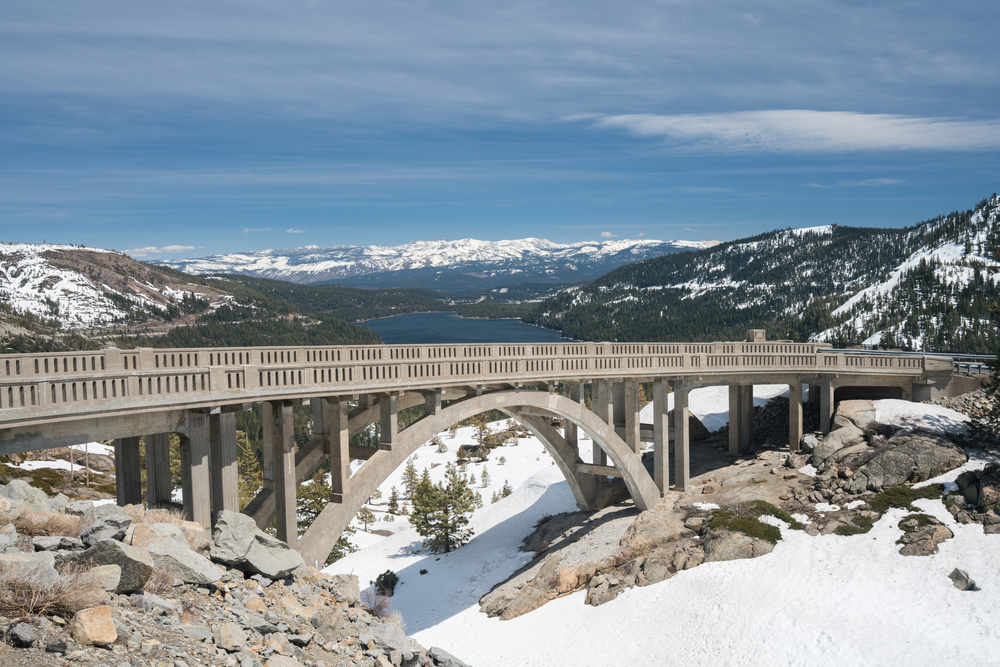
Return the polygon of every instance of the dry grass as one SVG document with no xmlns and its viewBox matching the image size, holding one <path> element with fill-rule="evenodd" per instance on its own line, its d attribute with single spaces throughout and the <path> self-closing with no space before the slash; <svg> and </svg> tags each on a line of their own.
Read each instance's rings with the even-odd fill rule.
<svg viewBox="0 0 1000 667">
<path fill-rule="evenodd" d="M 405 634 L 406 624 L 405 620 L 401 612 L 397 610 L 391 610 L 385 620 L 389 623 L 393 625 L 398 629 Z"/>
<path fill-rule="evenodd" d="M 387 620 L 390 613 L 390 606 L 389 599 L 370 590 L 365 590 L 362 595 L 362 606 L 374 617 Z"/>
<path fill-rule="evenodd" d="M 134 505 L 124 508 L 134 523 L 165 523 L 179 525 L 187 521 L 182 511 L 178 509 L 154 509 L 150 510 L 146 509 L 141 506 Z"/>
<path fill-rule="evenodd" d="M 12 523 L 19 535 L 36 536 L 56 536 L 79 537 L 84 527 L 80 518 L 62 513 L 52 512 L 38 512 L 29 510 L 12 519 L 0 515 L 0 524 Z"/>
<path fill-rule="evenodd" d="M 22 568 L 15 568 L 0 576 L 0 615 L 8 617 L 23 617 L 34 615 L 56 614 L 70 616 L 81 610 L 100 605 L 108 595 L 100 586 L 96 577 L 86 572 L 71 571 L 62 574 L 52 582 L 44 581 L 36 574 Z"/>
<path fill-rule="evenodd" d="M 143 591 L 152 594 L 161 595 L 173 589 L 176 579 L 166 571 L 161 569 L 154 569 L 150 577 L 143 587 Z"/>
</svg>

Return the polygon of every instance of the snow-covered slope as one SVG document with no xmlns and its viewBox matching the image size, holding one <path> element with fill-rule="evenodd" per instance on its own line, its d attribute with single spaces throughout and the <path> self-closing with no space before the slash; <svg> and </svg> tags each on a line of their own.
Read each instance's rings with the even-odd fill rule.
<svg viewBox="0 0 1000 667">
<path fill-rule="evenodd" d="M 0 305 L 6 318 L 25 318 L 58 322 L 61 329 L 80 329 L 141 321 L 162 315 L 170 307 L 195 297 L 214 300 L 220 303 L 229 299 L 208 288 L 186 286 L 184 281 L 137 262 L 117 252 L 95 248 L 52 244 L 0 243 Z"/>
<path fill-rule="evenodd" d="M 559 271 L 568 276 L 567 280 L 583 280 L 623 264 L 665 254 L 708 247 L 715 242 L 623 240 L 561 244 L 542 239 L 528 238 L 516 240 L 488 241 L 474 239 L 418 241 L 399 246 L 308 246 L 300 248 L 226 254 L 194 259 L 165 260 L 161 263 L 189 273 L 237 273 L 302 283 L 311 283 L 376 274 L 434 269 L 459 269 L 467 272 L 509 275 L 518 279 L 549 271 Z"/>
</svg>

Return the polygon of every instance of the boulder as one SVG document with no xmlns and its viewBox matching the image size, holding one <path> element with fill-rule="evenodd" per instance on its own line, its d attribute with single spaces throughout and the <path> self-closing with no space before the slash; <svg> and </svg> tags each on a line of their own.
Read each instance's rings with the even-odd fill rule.
<svg viewBox="0 0 1000 667">
<path fill-rule="evenodd" d="M 907 482 L 921 482 L 963 465 L 968 461 L 964 449 L 955 444 L 946 435 L 918 431 L 895 436 L 889 440 L 886 447 L 881 449 L 848 480 L 844 488 L 851 493 L 860 493 L 867 490 L 876 492 L 888 487 L 897 486 Z"/>
<path fill-rule="evenodd" d="M 145 585 L 152 573 L 154 563 L 153 558 L 148 551 L 127 545 L 114 540 L 103 540 L 72 558 L 72 562 L 79 567 L 86 568 L 104 565 L 118 565 L 121 569 L 121 576 L 117 592 L 120 593 L 139 590 Z"/>
<path fill-rule="evenodd" d="M 389 623 L 380 623 L 371 634 L 376 646 L 388 653 L 394 651 L 398 651 L 401 655 L 404 662 L 410 662 L 414 656 L 414 647 L 409 637 L 407 636 L 395 626 Z"/>
<path fill-rule="evenodd" d="M 70 624 L 70 634 L 77 643 L 87 646 L 92 645 L 100 645 L 105 646 L 113 644 L 117 638 L 117 632 L 114 625 L 109 607 L 103 606 L 84 610 L 77 613 Z"/>
<path fill-rule="evenodd" d="M 244 648 L 246 641 L 246 637 L 242 628 L 237 624 L 233 622 L 225 622 L 213 628 L 213 638 L 215 645 L 219 648 L 231 653 L 240 651 Z"/>
<path fill-rule="evenodd" d="M 950 573 L 949 577 L 952 581 L 954 586 L 960 590 L 965 591 L 976 591 L 979 589 L 966 571 L 956 568 Z"/>
<path fill-rule="evenodd" d="M 843 448 L 865 443 L 863 432 L 852 423 L 847 423 L 846 425 L 833 431 L 821 442 L 815 447 L 812 457 L 812 464 L 818 467 L 837 452 Z"/>
<path fill-rule="evenodd" d="M 155 570 L 163 570 L 175 578 L 187 583 L 202 584 L 210 584 L 219 580 L 221 573 L 216 565 L 203 556 L 196 553 L 188 547 L 186 541 L 182 542 L 172 539 L 165 539 L 148 545 L 147 550 L 152 556 Z"/>
<path fill-rule="evenodd" d="M 927 515 L 911 515 L 901 520 L 899 525 L 905 532 L 897 543 L 902 544 L 899 553 L 905 556 L 928 556 L 936 552 L 939 544 L 954 536 L 951 530 L 936 519 Z"/>
<path fill-rule="evenodd" d="M 151 613 L 160 615 L 170 613 L 178 613 L 179 609 L 177 605 L 154 594 L 147 593 L 142 594 L 131 598 L 131 604 L 138 609 L 147 613 Z"/>
<path fill-rule="evenodd" d="M 266 663 L 266 667 L 303 667 L 302 663 L 294 658 L 277 654 L 272 654 Z"/>
<path fill-rule="evenodd" d="M 820 441 L 814 434 L 804 434 L 800 441 L 800 450 L 806 454 L 812 454 L 816 447 L 819 445 Z"/>
<path fill-rule="evenodd" d="M 983 470 L 963 472 L 955 481 L 966 502 L 975 507 L 976 511 L 982 513 L 995 512 L 999 509 L 1000 497 L 1000 464 L 994 463 L 986 466 Z"/>
<path fill-rule="evenodd" d="M 360 600 L 360 589 L 358 575 L 348 574 L 331 575 L 333 582 L 330 588 L 331 592 L 336 598 L 338 602 L 347 604 L 351 606 L 356 606 Z"/>
<path fill-rule="evenodd" d="M 1 552 L 8 547 L 12 546 L 17 542 L 18 536 L 15 528 L 13 524 L 8 523 L 0 529 L 0 552 Z"/>
<path fill-rule="evenodd" d="M 437 647 L 433 647 L 428 650 L 428 654 L 432 661 L 434 667 L 470 667 L 468 664 L 460 660 L 443 649 Z"/>
<path fill-rule="evenodd" d="M 91 568 L 88 573 L 93 577 L 103 591 L 110 592 L 114 592 L 118 589 L 121 578 L 121 566 L 114 564 L 110 564 Z"/>
<path fill-rule="evenodd" d="M 27 553 L 0 554 L 0 576 L 10 576 L 28 580 L 40 585 L 52 585 L 60 578 L 55 566 L 56 560 L 52 552 L 41 552 Z"/>
<path fill-rule="evenodd" d="M 23 648 L 31 648 L 38 639 L 38 635 L 33 626 L 29 623 L 22 623 L 15 624 L 10 630 L 10 638 L 15 646 Z"/>
<path fill-rule="evenodd" d="M 705 537 L 703 544 L 704 552 L 704 562 L 716 562 L 759 557 L 773 551 L 775 545 L 768 541 L 758 538 L 751 537 L 743 533 L 727 530 L 711 529 Z"/>
<path fill-rule="evenodd" d="M 161 543 L 166 540 L 179 543 L 186 547 L 188 546 L 187 538 L 181 527 L 173 524 L 158 523 L 154 524 L 146 523 L 131 524 L 126 531 L 122 541 L 132 546 L 149 550 L 152 545 Z"/>
<path fill-rule="evenodd" d="M 52 507 L 49 502 L 48 497 L 44 491 L 33 487 L 23 480 L 13 480 L 5 486 L 0 486 L 0 496 L 9 499 L 12 503 L 23 505 L 32 510 L 42 512 L 52 512 Z"/>
<path fill-rule="evenodd" d="M 848 424 L 853 425 L 862 431 L 870 427 L 875 420 L 875 408 L 872 400 L 846 400 L 840 402 L 833 417 L 833 424 L 834 428 L 840 428 Z"/>
<path fill-rule="evenodd" d="M 301 555 L 286 544 L 259 530 L 251 517 L 223 509 L 219 516 L 214 533 L 215 545 L 210 552 L 211 559 L 224 564 L 260 574 L 271 579 L 277 579 L 286 577 L 299 567 L 304 565 Z"/>
<path fill-rule="evenodd" d="M 110 539 L 120 541 L 124 538 L 127 529 L 131 523 L 131 517 L 124 513 L 109 512 L 95 518 L 82 532 L 80 538 L 86 546 L 90 547 L 101 541 Z"/>
<path fill-rule="evenodd" d="M 325 608 L 320 610 L 311 620 L 312 627 L 316 630 L 317 634 L 327 642 L 332 642 L 336 640 L 336 634 L 340 623 L 341 615 L 341 607 L 336 608 Z"/>
<path fill-rule="evenodd" d="M 35 536 L 31 538 L 35 551 L 56 551 L 60 550 L 67 551 L 82 551 L 85 547 L 84 543 L 78 538 L 59 536 Z"/>
</svg>

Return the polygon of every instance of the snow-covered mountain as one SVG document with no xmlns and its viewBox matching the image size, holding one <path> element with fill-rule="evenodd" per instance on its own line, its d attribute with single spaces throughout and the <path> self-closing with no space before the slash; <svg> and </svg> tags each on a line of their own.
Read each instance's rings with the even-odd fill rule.
<svg viewBox="0 0 1000 667">
<path fill-rule="evenodd" d="M 474 239 L 417 241 L 398 246 L 308 246 L 300 248 L 225 254 L 193 259 L 164 260 L 160 263 L 185 272 L 197 274 L 236 273 L 300 283 L 318 283 L 336 280 L 350 284 L 395 283 L 410 286 L 432 286 L 438 289 L 453 289 L 455 281 L 447 278 L 449 271 L 480 279 L 484 288 L 506 283 L 542 281 L 575 282 L 595 278 L 618 266 L 666 254 L 709 247 L 718 242 L 638 240 L 618 240 L 561 244 L 542 239 L 528 238 L 519 240 L 487 241 Z"/>
<path fill-rule="evenodd" d="M 932 351 L 993 352 L 998 341 L 987 306 L 1000 300 L 1000 275 L 990 271 L 998 265 L 993 253 L 1000 249 L 1000 199 L 995 194 L 968 211 L 957 211 L 905 228 L 855 228 L 838 225 L 777 230 L 681 256 L 666 256 L 620 267 L 588 285 L 572 286 L 543 303 L 526 321 L 561 330 L 567 336 L 589 340 L 724 340 L 741 338 L 747 328 L 767 328 L 771 338 L 816 339 L 847 345 L 865 343 Z"/>
<path fill-rule="evenodd" d="M 17 329 L 31 329 L 33 324 L 47 324 L 57 329 L 71 330 L 136 323 L 182 315 L 185 310 L 205 310 L 229 301 L 229 296 L 209 287 L 188 285 L 187 277 L 139 263 L 120 253 L 103 249 L 69 245 L 13 243 L 0 243 L 0 320 Z"/>
</svg>

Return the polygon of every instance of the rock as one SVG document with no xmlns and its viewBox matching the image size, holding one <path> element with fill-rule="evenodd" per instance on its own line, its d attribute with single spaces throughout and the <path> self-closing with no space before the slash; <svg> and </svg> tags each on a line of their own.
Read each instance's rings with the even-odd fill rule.
<svg viewBox="0 0 1000 667">
<path fill-rule="evenodd" d="M 704 562 L 715 562 L 758 557 L 769 553 L 774 549 L 774 545 L 769 541 L 749 536 L 739 532 L 726 530 L 710 529 L 704 540 Z"/>
<path fill-rule="evenodd" d="M 48 643 L 45 647 L 45 651 L 51 653 L 57 653 L 66 654 L 68 650 L 68 644 L 63 640 L 59 640 L 52 642 Z"/>
<path fill-rule="evenodd" d="M 83 542 L 79 539 L 71 537 L 59 536 L 35 536 L 31 538 L 36 551 L 55 551 L 59 550 L 70 551 L 82 551 L 85 547 Z"/>
<path fill-rule="evenodd" d="M 897 543 L 905 545 L 898 552 L 905 556 L 927 556 L 936 552 L 939 544 L 953 537 L 953 532 L 935 518 L 925 515 L 909 515 L 901 520 L 899 526 L 904 530 L 904 534 Z"/>
<path fill-rule="evenodd" d="M 352 606 L 356 605 L 360 600 L 360 593 L 359 580 L 357 575 L 350 574 L 346 575 L 342 574 L 332 575 L 333 583 L 330 588 L 331 592 L 336 598 L 338 602 L 345 603 Z"/>
<path fill-rule="evenodd" d="M 341 617 L 341 610 L 339 607 L 335 609 L 329 608 L 325 608 L 319 611 L 311 620 L 311 624 L 321 638 L 327 642 L 331 642 L 335 641 Z"/>
<path fill-rule="evenodd" d="M 16 647 L 29 648 L 38 640 L 38 636 L 34 628 L 31 624 L 22 622 L 15 625 L 10 629 L 10 637 Z"/>
<path fill-rule="evenodd" d="M 952 572 L 948 577 L 953 581 L 953 585 L 960 590 L 965 591 L 976 591 L 979 589 L 966 571 L 956 568 Z"/>
<path fill-rule="evenodd" d="M 711 435 L 710 431 L 704 425 L 695 415 L 689 412 L 689 441 L 703 441 L 708 439 Z M 673 409 L 668 412 L 668 428 L 672 429 L 674 425 Z"/>
<path fill-rule="evenodd" d="M 207 555 L 211 545 L 211 540 L 205 528 L 199 523 L 188 521 L 184 521 L 177 525 L 181 530 L 190 549 L 202 555 Z"/>
<path fill-rule="evenodd" d="M 89 512 L 91 515 L 95 507 L 91 501 L 81 500 L 69 503 L 64 510 L 66 514 L 85 519 L 88 515 Z"/>
<path fill-rule="evenodd" d="M 854 494 L 867 491 L 880 491 L 884 488 L 900 485 L 906 482 L 921 482 L 965 464 L 968 459 L 964 450 L 944 435 L 925 432 L 914 432 L 895 436 L 888 441 L 886 448 L 876 453 L 872 459 L 860 467 L 847 483 L 844 489 Z"/>
<path fill-rule="evenodd" d="M 800 441 L 800 450 L 806 454 L 812 454 L 821 441 L 814 434 L 804 434 Z"/>
<path fill-rule="evenodd" d="M 74 641 L 82 645 L 112 645 L 118 637 L 112 618 L 110 608 L 105 606 L 82 610 L 75 615 L 70 625 L 70 631 Z"/>
<path fill-rule="evenodd" d="M 846 400 L 840 402 L 837 407 L 836 413 L 833 417 L 833 424 L 835 428 L 840 428 L 850 423 L 862 431 L 870 427 L 875 420 L 875 410 L 873 402 L 869 400 Z"/>
<path fill-rule="evenodd" d="M 399 651 L 402 656 L 404 662 L 410 662 L 414 656 L 414 648 L 410 639 L 401 631 L 395 626 L 389 623 L 382 623 L 376 627 L 372 633 L 372 637 L 377 647 L 382 649 L 387 652 L 392 651 Z"/>
<path fill-rule="evenodd" d="M 259 615 L 250 613 L 245 615 L 244 618 L 249 628 L 263 635 L 268 635 L 278 631 L 275 625 Z"/>
<path fill-rule="evenodd" d="M 265 643 L 265 647 L 276 653 L 286 655 L 290 655 L 292 652 L 291 646 L 288 641 L 287 635 L 282 632 L 276 632 L 269 635 Z"/>
<path fill-rule="evenodd" d="M 224 509 L 219 515 L 214 532 L 214 545 L 210 552 L 210 557 L 213 561 L 236 567 L 243 565 L 257 530 L 256 524 L 251 517 Z"/>
<path fill-rule="evenodd" d="M 178 525 L 162 523 L 136 523 L 128 526 L 122 541 L 128 545 L 149 550 L 151 544 L 158 544 L 165 540 L 182 543 L 184 547 L 188 545 L 184 532 Z"/>
<path fill-rule="evenodd" d="M 815 447 L 812 456 L 812 464 L 818 467 L 842 448 L 865 443 L 863 432 L 852 423 L 847 423 L 846 425 L 828 434 L 824 440 Z"/>
<path fill-rule="evenodd" d="M 144 594 L 133 597 L 130 603 L 138 609 L 145 612 L 160 615 L 168 613 L 179 613 L 179 608 L 175 604 L 157 595 L 149 593 Z"/>
<path fill-rule="evenodd" d="M 266 667 L 303 667 L 302 663 L 291 657 L 280 655 L 272 655 L 266 664 Z"/>
<path fill-rule="evenodd" d="M 182 542 L 172 539 L 164 539 L 149 545 L 148 550 L 152 557 L 155 569 L 165 571 L 175 578 L 187 583 L 202 584 L 209 584 L 218 581 L 221 575 L 219 569 L 208 559 L 196 553 L 188 547 L 186 541 Z"/>
<path fill-rule="evenodd" d="M 89 570 L 89 574 L 94 578 L 101 589 L 107 592 L 114 592 L 118 589 L 121 578 L 121 566 L 114 564 L 100 566 L 94 567 Z"/>
<path fill-rule="evenodd" d="M 124 513 L 110 513 L 95 518 L 83 531 L 80 538 L 86 546 L 90 547 L 99 542 L 108 539 L 120 541 L 124 538 L 126 530 L 131 523 L 131 517 Z"/>
<path fill-rule="evenodd" d="M 0 496 L 8 499 L 14 503 L 19 503 L 30 509 L 41 512 L 52 512 L 52 507 L 49 502 L 48 497 L 44 491 L 33 487 L 23 480 L 12 480 L 5 486 L 0 486 Z"/>
<path fill-rule="evenodd" d="M 40 585 L 52 585 L 59 579 L 59 575 L 55 568 L 55 556 L 50 552 L 43 552 L 27 553 L 19 552 L 11 554 L 0 554 L 0 575 L 9 575 L 28 580 Z"/>
<path fill-rule="evenodd" d="M 436 647 L 431 647 L 428 651 L 429 656 L 436 667 L 470 667 L 468 664 L 460 660 L 443 649 Z"/>
<path fill-rule="evenodd" d="M 79 567 L 88 568 L 103 565 L 118 565 L 121 569 L 121 576 L 117 592 L 121 593 L 139 590 L 145 585 L 152 573 L 154 563 L 152 555 L 145 550 L 130 546 L 114 540 L 103 540 L 78 555 L 73 559 L 73 563 Z"/>
<path fill-rule="evenodd" d="M 285 578 L 298 568 L 305 565 L 300 553 L 292 549 L 285 543 L 258 530 L 247 554 L 243 567 L 273 579 Z"/>
</svg>

